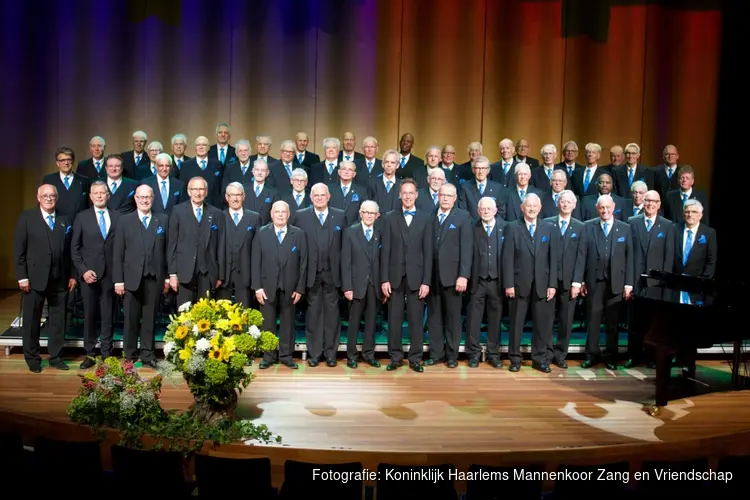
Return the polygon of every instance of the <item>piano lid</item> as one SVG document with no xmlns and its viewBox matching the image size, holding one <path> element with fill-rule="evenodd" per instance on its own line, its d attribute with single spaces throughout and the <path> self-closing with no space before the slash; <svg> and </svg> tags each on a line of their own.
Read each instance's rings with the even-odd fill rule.
<svg viewBox="0 0 750 500">
<path fill-rule="evenodd" d="M 730 307 L 741 302 L 750 290 L 745 283 L 738 281 L 718 280 L 652 270 L 647 274 L 640 275 L 642 287 L 636 292 L 636 298 L 655 300 L 673 304 L 679 304 L 698 307 Z"/>
</svg>

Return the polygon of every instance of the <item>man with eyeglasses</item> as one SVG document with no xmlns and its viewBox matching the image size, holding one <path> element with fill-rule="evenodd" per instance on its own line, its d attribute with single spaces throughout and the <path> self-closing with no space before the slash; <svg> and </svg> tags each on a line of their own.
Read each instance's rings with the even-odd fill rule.
<svg viewBox="0 0 750 500">
<path fill-rule="evenodd" d="M 474 222 L 480 219 L 477 209 L 479 200 L 484 197 L 492 198 L 496 200 L 502 199 L 505 190 L 500 184 L 488 179 L 490 168 L 490 163 L 488 158 L 481 156 L 474 161 L 472 168 L 473 174 L 473 179 L 462 184 L 458 198 L 458 207 L 468 213 Z"/>
<path fill-rule="evenodd" d="M 38 207 L 26 210 L 19 215 L 14 234 L 14 259 L 18 286 L 23 293 L 22 312 L 22 341 L 24 357 L 30 371 L 34 373 L 41 373 L 40 339 L 41 321 L 43 305 L 47 301 L 49 309 L 49 315 L 45 329 L 48 340 L 49 364 L 61 370 L 69 369 L 61 358 L 66 324 L 65 315 L 67 293 L 75 287 L 74 271 L 71 267 L 70 246 L 72 228 L 69 218 L 55 210 L 58 196 L 55 186 L 44 183 L 37 191 Z"/>
<path fill-rule="evenodd" d="M 640 276 L 653 270 L 667 272 L 672 272 L 674 255 L 674 225 L 667 219 L 659 215 L 661 201 L 658 191 L 651 190 L 646 192 L 643 200 L 644 208 L 642 213 L 628 219 L 633 239 L 634 264 L 635 274 L 634 292 L 638 293 L 643 285 Z M 643 345 L 644 323 L 645 318 L 637 316 L 637 308 L 631 308 L 631 318 L 628 336 L 628 349 L 629 359 L 625 366 L 629 368 L 639 365 L 644 359 Z M 645 286 L 656 285 L 656 280 L 648 280 Z"/>
<path fill-rule="evenodd" d="M 328 187 L 331 195 L 329 203 L 331 207 L 338 208 L 344 212 L 344 226 L 348 227 L 355 223 L 359 220 L 359 214 L 360 204 L 367 199 L 367 188 L 355 183 L 356 175 L 356 165 L 354 161 L 344 160 L 339 165 L 339 182 L 331 184 Z"/>
<path fill-rule="evenodd" d="M 270 174 L 269 179 L 274 187 L 281 193 L 287 193 L 292 187 L 291 181 L 294 168 L 295 143 L 290 140 L 286 140 L 281 143 L 280 152 L 280 158 L 269 163 L 269 170 Z"/>
<path fill-rule="evenodd" d="M 73 167 L 75 155 L 72 149 L 65 147 L 56 149 L 55 155 L 58 172 L 46 175 L 43 179 L 42 184 L 49 184 L 55 186 L 58 194 L 56 210 L 59 214 L 66 216 L 72 225 L 78 213 L 89 207 L 89 199 L 88 195 L 90 182 L 86 177 L 73 172 Z"/>
<path fill-rule="evenodd" d="M 542 147 L 541 152 L 543 164 L 540 167 L 537 163 L 536 167 L 530 165 L 531 171 L 531 179 L 530 184 L 544 193 L 549 192 L 552 187 L 553 175 L 555 168 L 555 161 L 557 157 L 557 148 L 552 144 L 547 144 Z"/>
<path fill-rule="evenodd" d="M 124 298 L 124 355 L 126 359 L 134 361 L 140 358 L 144 366 L 157 368 L 154 346 L 155 340 L 156 314 L 161 294 L 169 290 L 169 279 L 167 273 L 167 236 L 169 229 L 169 216 L 165 214 L 154 214 L 151 209 L 154 198 L 154 193 L 150 186 L 142 185 L 136 189 L 135 198 L 137 210 L 122 217 L 115 233 L 113 257 L 113 277 L 115 293 Z M 140 353 L 138 348 L 140 339 Z"/>
<path fill-rule="evenodd" d="M 242 184 L 246 184 L 252 181 L 253 177 L 253 165 L 250 160 L 251 145 L 248 139 L 241 139 L 235 142 L 234 152 L 233 152 L 235 160 L 227 164 L 222 175 L 222 192 L 225 192 L 227 186 L 234 182 L 238 182 Z"/>
<path fill-rule="evenodd" d="M 567 189 L 568 179 L 563 170 L 559 169 L 555 169 L 552 174 L 552 178 L 550 184 L 551 189 L 545 192 L 542 196 L 542 210 L 541 217 L 546 219 L 557 216 L 559 212 L 559 204 L 562 193 Z M 571 190 L 570 192 L 575 199 L 572 217 L 578 220 L 583 220 L 581 214 L 580 201 Z"/>
<path fill-rule="evenodd" d="M 156 158 L 156 175 L 145 178 L 142 183 L 150 186 L 153 190 L 155 194 L 155 200 L 152 206 L 152 210 L 157 213 L 164 213 L 171 214 L 175 206 L 189 199 L 185 184 L 180 180 L 170 175 L 173 169 L 172 158 L 168 153 L 160 153 Z"/>
<path fill-rule="evenodd" d="M 117 154 L 107 156 L 106 163 L 107 177 L 105 181 L 110 192 L 110 196 L 107 205 L 108 209 L 124 214 L 133 212 L 136 208 L 135 197 L 136 190 L 139 184 L 138 182 L 123 176 L 122 157 Z"/>
<path fill-rule="evenodd" d="M 634 143 L 629 143 L 624 150 L 626 164 L 615 166 L 612 170 L 612 174 L 615 185 L 614 193 L 626 199 L 631 192 L 632 185 L 638 181 L 645 183 L 648 191 L 654 188 L 654 174 L 651 169 L 639 163 L 641 152 L 640 147 Z"/>
<path fill-rule="evenodd" d="M 291 191 L 281 195 L 281 200 L 286 202 L 289 206 L 290 212 L 290 219 L 293 220 L 297 211 L 311 206 L 311 202 L 307 188 L 308 182 L 308 176 L 304 168 L 298 166 L 292 173 L 291 183 L 292 187 Z"/>
<path fill-rule="evenodd" d="M 195 148 L 196 156 L 192 159 L 184 162 L 179 172 L 179 179 L 188 184 L 196 176 L 206 179 L 207 187 L 206 202 L 214 207 L 221 208 L 224 202 L 222 190 L 222 176 L 223 166 L 218 160 L 208 157 L 209 145 L 208 137 L 200 136 L 195 139 Z"/>
</svg>

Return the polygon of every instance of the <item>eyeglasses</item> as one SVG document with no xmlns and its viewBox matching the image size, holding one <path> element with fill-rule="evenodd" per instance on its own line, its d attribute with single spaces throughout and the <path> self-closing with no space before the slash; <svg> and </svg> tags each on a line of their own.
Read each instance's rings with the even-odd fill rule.
<svg viewBox="0 0 750 500">
<path fill-rule="evenodd" d="M 40 195 L 40 199 L 41 198 L 45 200 L 54 200 L 58 198 L 58 196 L 54 194 L 49 194 L 51 195 Z"/>
<path fill-rule="evenodd" d="M 364 211 L 360 211 L 360 214 L 364 216 L 365 215 L 369 215 L 374 216 L 378 215 L 378 212 Z"/>
</svg>

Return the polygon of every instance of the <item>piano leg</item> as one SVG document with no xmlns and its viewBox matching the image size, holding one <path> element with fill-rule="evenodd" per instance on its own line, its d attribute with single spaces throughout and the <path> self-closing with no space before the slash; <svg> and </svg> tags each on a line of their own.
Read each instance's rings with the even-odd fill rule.
<svg viewBox="0 0 750 500">
<path fill-rule="evenodd" d="M 734 340 L 733 350 L 732 373 L 731 381 L 733 389 L 739 389 L 740 384 L 739 375 L 739 367 L 741 362 L 741 358 L 742 340 Z"/>
<path fill-rule="evenodd" d="M 661 408 L 667 405 L 668 401 L 668 384 L 671 372 L 671 354 L 666 350 L 658 346 L 654 346 L 656 362 L 656 392 L 654 405 L 650 408 L 649 413 L 652 416 L 658 416 L 661 412 Z"/>
</svg>

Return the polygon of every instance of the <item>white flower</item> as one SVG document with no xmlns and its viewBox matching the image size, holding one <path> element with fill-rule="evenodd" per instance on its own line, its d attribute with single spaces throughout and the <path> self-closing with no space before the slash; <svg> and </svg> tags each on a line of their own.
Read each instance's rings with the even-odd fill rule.
<svg viewBox="0 0 750 500">
<path fill-rule="evenodd" d="M 178 311 L 179 312 L 184 312 L 189 310 L 191 306 L 191 302 L 189 301 L 188 301 L 179 306 Z"/>
<path fill-rule="evenodd" d="M 163 351 L 165 356 L 168 356 L 170 352 L 174 349 L 175 343 L 171 341 L 166 343 L 165 343 L 163 347 Z"/>
<path fill-rule="evenodd" d="M 194 336 L 199 336 L 199 331 L 198 326 L 197 324 L 193 326 L 193 328 L 192 332 Z"/>
<path fill-rule="evenodd" d="M 195 351 L 198 352 L 204 352 L 210 349 L 211 345 L 210 341 L 206 338 L 201 338 L 196 342 L 195 347 Z"/>
<path fill-rule="evenodd" d="M 249 327 L 248 332 L 254 339 L 258 339 L 260 337 L 261 333 L 259 329 L 255 326 L 253 325 Z"/>
<path fill-rule="evenodd" d="M 212 338 L 218 334 L 218 331 L 214 329 L 213 329 L 209 331 L 208 339 Z"/>
</svg>

